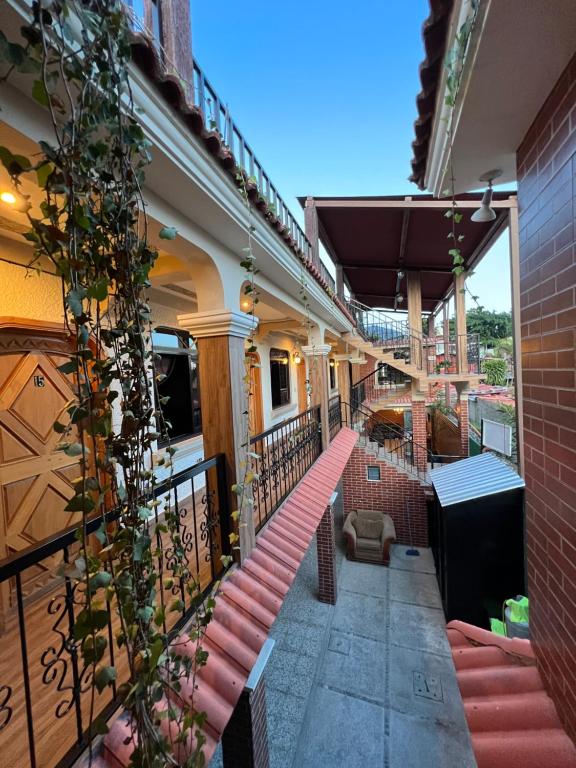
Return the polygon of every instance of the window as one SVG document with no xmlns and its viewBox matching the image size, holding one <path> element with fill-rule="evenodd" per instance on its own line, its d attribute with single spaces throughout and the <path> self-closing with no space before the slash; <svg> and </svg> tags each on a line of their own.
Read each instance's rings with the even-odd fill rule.
<svg viewBox="0 0 576 768">
<path fill-rule="evenodd" d="M 381 479 L 380 472 L 380 466 L 367 466 L 367 480 L 372 481 L 378 481 Z"/>
<path fill-rule="evenodd" d="M 388 370 L 388 366 L 385 364 L 379 364 L 376 370 L 376 382 L 377 386 L 385 386 L 387 382 Z"/>
<path fill-rule="evenodd" d="M 275 408 L 290 403 L 290 383 L 289 360 L 289 351 L 272 348 L 270 351 L 270 366 L 271 388 L 272 407 Z"/>
<path fill-rule="evenodd" d="M 331 390 L 334 390 L 336 387 L 336 364 L 334 360 L 329 360 L 329 385 Z"/>
<path fill-rule="evenodd" d="M 161 404 L 163 414 L 168 424 L 168 433 L 171 440 L 181 440 L 201 432 L 201 416 L 198 373 L 197 351 L 189 333 L 170 329 L 157 329 L 152 336 L 156 356 L 155 363 L 156 375 L 162 374 L 165 378 L 158 382 L 158 392 L 160 400 L 167 397 L 167 401 Z"/>
</svg>

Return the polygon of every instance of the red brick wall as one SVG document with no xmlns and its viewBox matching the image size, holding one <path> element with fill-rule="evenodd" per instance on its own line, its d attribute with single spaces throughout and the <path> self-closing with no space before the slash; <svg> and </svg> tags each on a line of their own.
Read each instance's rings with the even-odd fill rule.
<svg viewBox="0 0 576 768">
<path fill-rule="evenodd" d="M 572 737 L 576 739 L 576 416 L 574 335 L 576 322 L 576 241 L 575 236 L 576 178 L 576 56 L 550 95 L 517 152 L 520 221 L 520 271 L 525 454 L 527 551 L 532 633 L 540 666 L 548 688 Z"/>
<path fill-rule="evenodd" d="M 412 543 L 417 546 L 428 546 L 428 532 L 425 488 L 417 481 L 410 478 L 404 473 L 372 455 L 361 447 L 356 446 L 353 451 L 343 475 L 344 507 L 344 515 L 357 508 L 380 510 L 390 515 L 394 521 L 398 543 L 411 544 L 408 516 L 410 516 L 413 539 Z M 379 466 L 381 481 L 367 481 L 367 466 Z"/>
</svg>

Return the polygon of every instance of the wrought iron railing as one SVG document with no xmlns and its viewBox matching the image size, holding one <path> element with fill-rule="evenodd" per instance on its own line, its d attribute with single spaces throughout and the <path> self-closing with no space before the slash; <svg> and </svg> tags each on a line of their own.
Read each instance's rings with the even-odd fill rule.
<svg viewBox="0 0 576 768">
<path fill-rule="evenodd" d="M 237 165 L 245 171 L 250 183 L 256 186 L 259 201 L 266 204 L 267 208 L 275 216 L 277 228 L 291 237 L 295 245 L 316 268 L 330 290 L 334 293 L 336 289 L 335 282 L 317 253 L 313 249 L 307 237 L 269 177 L 258 158 L 233 119 L 227 103 L 222 101 L 194 57 L 192 82 L 183 81 L 188 97 L 201 112 L 206 132 L 216 132 L 231 153 Z M 147 15 L 146 6 L 151 3 L 126 0 L 135 29 L 144 31 L 156 43 L 166 63 L 176 72 L 175 62 L 170 62 L 166 52 L 163 48 L 158 34 L 148 28 L 145 21 Z M 181 79 L 183 73 L 177 72 Z"/>
<path fill-rule="evenodd" d="M 342 427 L 341 399 L 339 395 L 336 395 L 329 400 L 328 416 L 329 430 L 329 435 L 331 441 Z"/>
<path fill-rule="evenodd" d="M 377 444 L 381 451 L 381 457 L 390 463 L 398 466 L 424 481 L 428 481 L 428 474 L 429 470 L 461 459 L 461 456 L 433 454 L 425 444 L 414 441 L 412 433 L 401 424 L 389 420 L 374 412 L 366 406 L 342 403 L 343 422 L 348 426 L 361 434 L 365 439 Z"/>
<path fill-rule="evenodd" d="M 427 374 L 432 375 L 454 374 L 458 373 L 458 349 L 463 359 L 464 367 L 463 373 L 480 374 L 480 350 L 479 333 L 455 334 L 451 333 L 447 340 L 443 335 L 433 338 L 424 337 L 423 351 L 426 362 Z"/>
<path fill-rule="evenodd" d="M 254 492 L 254 525 L 257 533 L 268 522 L 283 501 L 320 455 L 322 449 L 321 436 L 321 415 L 319 406 L 315 406 L 291 418 L 286 420 L 258 435 L 252 437 L 250 441 L 250 450 L 259 457 L 255 459 L 256 478 L 253 486 Z"/>
<path fill-rule="evenodd" d="M 74 526 L 40 543 L 0 561 L 1 630 L 0 637 L 4 650 L 0 660 L 0 752 L 2 764 L 11 767 L 70 766 L 88 745 L 92 682 L 92 667 L 83 665 L 74 631 L 76 617 L 84 604 L 85 583 L 68 575 L 64 564 L 73 563 L 78 555 L 79 547 Z M 168 535 L 154 531 L 162 517 L 161 506 L 157 508 L 151 523 L 151 535 L 157 537 L 157 566 L 166 579 L 157 585 L 168 600 L 182 601 L 181 611 L 167 614 L 165 631 L 176 632 L 188 622 L 197 606 L 222 574 L 221 555 L 229 552 L 229 507 L 224 455 L 219 454 L 177 474 L 171 480 L 156 486 L 151 496 L 160 499 L 169 493 L 180 518 L 180 539 L 191 571 L 198 581 L 198 589 L 192 597 L 179 578 L 169 586 L 166 577 L 174 570 L 176 559 Z M 94 716 L 109 716 L 119 705 L 118 686 L 128 678 L 128 660 L 122 648 L 118 648 L 114 639 L 120 628 L 113 604 L 108 604 L 108 645 L 104 662 L 117 669 L 117 682 L 95 698 Z M 88 522 L 87 533 L 92 534 L 101 527 L 104 518 L 98 517 Z M 114 525 L 121 520 L 120 513 L 106 514 L 106 524 Z"/>
<path fill-rule="evenodd" d="M 407 386 L 411 383 L 411 379 L 408 375 L 385 363 L 380 363 L 375 369 L 367 374 L 352 386 L 350 398 L 352 404 L 367 404 L 374 403 L 385 397 L 389 398 L 396 393 L 401 394 L 405 393 Z"/>
</svg>

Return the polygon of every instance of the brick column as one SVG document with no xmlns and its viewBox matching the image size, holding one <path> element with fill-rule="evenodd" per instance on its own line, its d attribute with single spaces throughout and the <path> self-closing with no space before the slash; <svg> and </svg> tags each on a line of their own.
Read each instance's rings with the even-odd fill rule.
<svg viewBox="0 0 576 768">
<path fill-rule="evenodd" d="M 187 98 L 192 101 L 193 95 L 193 66 L 191 28 L 190 7 L 189 0 L 160 0 L 162 44 L 166 52 L 168 69 L 172 69 L 170 65 L 174 66 L 176 74 L 182 79 Z"/>
<path fill-rule="evenodd" d="M 469 456 L 469 418 L 468 395 L 467 393 L 461 393 L 458 404 L 459 406 L 458 418 L 459 424 L 460 452 L 463 457 Z"/>
<path fill-rule="evenodd" d="M 222 735 L 223 768 L 269 768 L 269 758 L 266 707 L 264 668 L 274 645 L 274 640 L 268 639 L 264 645 L 231 717 Z"/>
<path fill-rule="evenodd" d="M 427 420 L 425 396 L 412 394 L 412 424 L 414 448 L 414 464 L 419 470 L 426 471 L 427 467 Z"/>
<path fill-rule="evenodd" d="M 334 520 L 332 508 L 334 497 L 333 495 L 330 505 L 326 507 L 317 530 L 317 547 L 318 567 L 319 589 L 319 600 L 325 603 L 336 604 L 337 596 Z"/>
</svg>

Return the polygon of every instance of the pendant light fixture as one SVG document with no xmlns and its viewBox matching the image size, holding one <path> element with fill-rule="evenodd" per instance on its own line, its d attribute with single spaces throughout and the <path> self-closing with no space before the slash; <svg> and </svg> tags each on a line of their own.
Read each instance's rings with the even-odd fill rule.
<svg viewBox="0 0 576 768">
<path fill-rule="evenodd" d="M 496 219 L 496 213 L 491 207 L 493 192 L 493 181 L 501 175 L 502 171 L 499 169 L 494 169 L 482 175 L 479 180 L 483 182 L 488 182 L 488 186 L 483 195 L 480 208 L 471 216 L 471 220 L 476 223 L 486 223 Z"/>
</svg>

